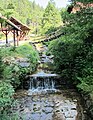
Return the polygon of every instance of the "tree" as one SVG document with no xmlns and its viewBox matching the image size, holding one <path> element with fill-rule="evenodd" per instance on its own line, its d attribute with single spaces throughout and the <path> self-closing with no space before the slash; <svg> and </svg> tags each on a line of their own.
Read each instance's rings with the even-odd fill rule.
<svg viewBox="0 0 93 120">
<path fill-rule="evenodd" d="M 78 10 L 75 14 L 71 13 L 71 14 L 66 13 L 65 17 L 64 15 L 64 20 L 65 26 L 63 30 L 66 32 L 65 36 L 59 38 L 51 43 L 49 49 L 52 53 L 54 56 L 54 62 L 55 70 L 62 75 L 62 78 L 68 81 L 72 82 L 76 84 L 79 90 L 83 90 L 84 92 L 93 93 L 93 67 L 92 69 L 93 63 L 93 25 L 93 8 L 91 7 L 83 8 L 79 11 Z"/>
<path fill-rule="evenodd" d="M 26 24 L 27 23 L 27 19 L 34 21 L 36 20 L 36 16 L 42 17 L 43 13 L 43 8 L 38 5 L 34 2 L 32 2 L 28 0 L 1 0 L 0 3 L 0 12 L 5 16 L 7 16 L 8 13 L 9 16 L 13 16 L 18 19 L 22 22 Z M 39 22 L 41 18 L 38 18 L 38 20 Z"/>
<path fill-rule="evenodd" d="M 50 0 L 48 3 L 48 4 L 43 15 L 42 25 L 42 29 L 43 27 L 44 32 L 48 32 L 47 31 L 59 26 L 61 23 L 61 17 L 59 12 L 56 8 L 54 2 Z"/>
</svg>

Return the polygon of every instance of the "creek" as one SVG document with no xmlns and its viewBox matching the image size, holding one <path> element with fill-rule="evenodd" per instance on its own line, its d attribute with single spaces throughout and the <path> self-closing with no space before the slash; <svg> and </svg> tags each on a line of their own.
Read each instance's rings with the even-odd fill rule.
<svg viewBox="0 0 93 120">
<path fill-rule="evenodd" d="M 53 63 L 53 59 L 52 61 L 53 56 L 47 56 L 43 53 L 45 53 L 44 48 L 41 49 L 44 49 L 39 51 L 39 52 L 42 51 L 40 55 L 41 60 L 40 61 L 37 72 L 32 75 L 29 75 L 28 79 L 27 80 L 24 84 L 23 88 L 25 88 L 28 90 L 17 90 L 15 98 L 19 101 L 17 104 L 12 110 L 15 112 L 17 111 L 17 113 L 20 119 L 18 120 L 90 120 L 87 118 L 86 109 L 84 109 L 82 99 L 80 95 L 73 87 L 71 88 L 67 87 L 67 86 L 64 82 L 60 76 L 52 72 L 49 68 L 50 63 Z"/>
</svg>

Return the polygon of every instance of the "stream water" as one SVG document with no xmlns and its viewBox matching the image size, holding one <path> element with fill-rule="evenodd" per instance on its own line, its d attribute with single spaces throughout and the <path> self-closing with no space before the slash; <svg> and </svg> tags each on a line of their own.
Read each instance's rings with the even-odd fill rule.
<svg viewBox="0 0 93 120">
<path fill-rule="evenodd" d="M 16 93 L 16 97 L 15 98 L 19 101 L 16 106 L 17 107 L 12 108 L 15 113 L 17 110 L 17 113 L 20 119 L 18 120 L 88 120 L 85 109 L 83 109 L 81 100 L 81 96 L 77 93 L 75 89 L 66 88 L 65 85 L 61 85 L 61 88 L 60 85 L 62 83 L 62 79 L 60 79 L 59 75 L 56 74 L 49 71 L 47 65 L 44 64 L 48 62 L 53 62 L 51 58 L 53 57 L 49 57 L 43 54 L 42 53 L 41 58 L 40 65 L 39 65 L 37 73 L 34 74 L 29 76 L 28 89 L 29 90 L 21 90 Z M 59 84 L 59 88 L 58 86 Z"/>
</svg>

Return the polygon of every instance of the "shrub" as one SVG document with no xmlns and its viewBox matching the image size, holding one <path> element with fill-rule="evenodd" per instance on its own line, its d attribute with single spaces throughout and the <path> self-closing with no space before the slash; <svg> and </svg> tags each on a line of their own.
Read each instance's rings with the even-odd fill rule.
<svg viewBox="0 0 93 120">
<path fill-rule="evenodd" d="M 1 51 L 1 55 L 2 61 L 1 59 L 2 65 L 2 67 L 0 67 L 1 68 L 4 68 L 2 73 L 3 77 L 4 80 L 9 81 L 10 81 L 10 83 L 15 87 L 13 88 L 17 88 L 20 84 L 22 80 L 23 79 L 24 79 L 27 74 L 32 74 L 32 71 L 33 73 L 36 69 L 38 63 L 39 55 L 38 57 L 38 52 L 30 45 L 26 45 L 28 44 L 20 46 L 14 50 L 13 48 L 3 48 Z M 20 66 L 20 61 L 21 59 L 30 64 L 28 65 L 30 66 L 25 66 L 25 67 L 21 65 Z"/>
<path fill-rule="evenodd" d="M 4 110 L 8 109 L 8 106 L 11 106 L 13 98 L 14 90 L 10 83 L 6 83 L 5 81 L 0 81 L 0 113 Z"/>
</svg>

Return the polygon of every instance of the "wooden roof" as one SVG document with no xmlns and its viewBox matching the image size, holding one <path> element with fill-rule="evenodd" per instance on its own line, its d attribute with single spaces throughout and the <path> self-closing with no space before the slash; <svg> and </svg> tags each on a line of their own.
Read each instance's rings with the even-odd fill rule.
<svg viewBox="0 0 93 120">
<path fill-rule="evenodd" d="M 0 16 L 0 19 L 5 21 L 7 24 L 11 26 L 15 29 L 20 31 L 22 30 L 8 19 L 6 17 L 2 16 Z M 4 28 L 1 30 L 9 30 L 9 28 Z"/>
<path fill-rule="evenodd" d="M 28 31 L 31 29 L 26 25 L 24 24 L 20 21 L 13 17 L 12 18 L 11 16 L 10 21 L 20 28 L 22 31 L 26 31 L 24 30 Z"/>
</svg>

